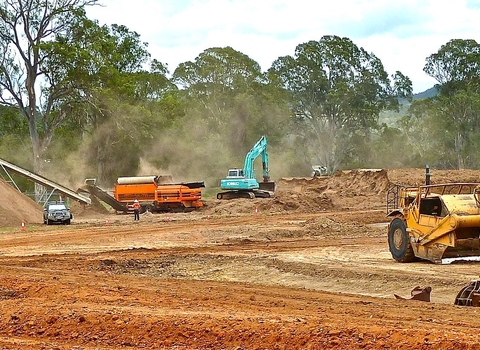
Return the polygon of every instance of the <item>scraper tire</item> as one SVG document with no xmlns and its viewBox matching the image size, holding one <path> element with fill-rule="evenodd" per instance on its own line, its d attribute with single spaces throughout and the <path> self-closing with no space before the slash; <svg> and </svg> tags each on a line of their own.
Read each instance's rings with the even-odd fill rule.
<svg viewBox="0 0 480 350">
<path fill-rule="evenodd" d="M 411 262 L 416 260 L 410 241 L 409 236 L 406 230 L 406 226 L 404 222 L 401 218 L 396 218 L 392 220 L 389 226 L 388 238 L 389 248 L 393 258 L 397 261 L 402 263 Z"/>
</svg>

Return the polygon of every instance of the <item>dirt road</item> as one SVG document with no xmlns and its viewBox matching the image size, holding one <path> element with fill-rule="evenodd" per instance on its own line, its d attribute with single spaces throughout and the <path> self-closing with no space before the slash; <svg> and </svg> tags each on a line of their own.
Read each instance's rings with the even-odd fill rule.
<svg viewBox="0 0 480 350">
<path fill-rule="evenodd" d="M 384 206 L 385 188 L 398 180 L 386 179 L 385 172 L 353 173 L 328 179 L 284 179 L 275 198 L 258 200 L 210 201 L 203 211 L 185 214 L 142 214 L 140 222 L 133 222 L 133 217 L 89 212 L 74 208 L 75 218 L 71 226 L 48 226 L 28 220 L 24 232 L 20 226 L 4 227 L 0 235 L 0 349 L 367 349 L 478 349 L 480 344 L 478 308 L 454 306 L 455 295 L 471 280 L 478 279 L 478 263 L 438 265 L 427 262 L 400 264 L 391 259 L 387 243 Z M 394 293 L 407 297 L 415 286 L 432 286 L 431 302 L 394 299 Z M 461 173 L 475 178 L 479 173 Z"/>
<path fill-rule="evenodd" d="M 477 309 L 453 306 L 453 301 L 460 288 L 472 279 L 478 278 L 478 264 L 436 265 L 426 262 L 399 264 L 391 259 L 386 243 L 383 211 L 371 211 L 272 214 L 264 212 L 216 217 L 205 212 L 173 215 L 143 215 L 140 223 L 134 223 L 130 217 L 117 216 L 80 220 L 70 226 L 28 226 L 26 230 L 2 234 L 0 238 L 1 255 L 0 262 L 0 345 L 7 349 L 116 349 L 120 348 L 225 349 L 320 349 L 324 348 L 409 349 L 475 349 L 479 341 Z M 395 300 L 393 293 L 407 296 L 415 285 L 432 286 L 432 302 Z"/>
</svg>

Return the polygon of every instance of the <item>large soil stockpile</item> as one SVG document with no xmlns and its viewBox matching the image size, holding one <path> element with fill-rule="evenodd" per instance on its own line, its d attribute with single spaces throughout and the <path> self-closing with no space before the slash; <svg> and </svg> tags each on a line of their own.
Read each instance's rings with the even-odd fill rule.
<svg viewBox="0 0 480 350">
<path fill-rule="evenodd" d="M 468 169 L 460 170 L 442 170 L 430 169 L 430 180 L 431 184 L 441 184 L 455 182 L 480 182 L 480 170 L 472 170 Z M 409 169 L 408 167 L 403 169 L 391 169 L 387 170 L 390 183 L 395 184 L 399 184 L 409 186 L 425 185 L 426 175 L 425 177 L 426 170 L 419 168 Z"/>
<path fill-rule="evenodd" d="M 290 211 L 296 210 L 306 212 L 331 209 L 333 205 L 329 196 L 324 194 L 325 183 L 323 178 L 281 178 L 277 185 L 277 190 L 274 197 L 273 204 L 281 210 Z"/>
<path fill-rule="evenodd" d="M 0 179 L 0 224 L 4 227 L 12 227 L 16 226 L 20 227 L 23 219 L 27 223 L 42 223 L 43 221 L 42 217 L 43 213 L 42 207 L 29 197 L 23 194 L 7 183 L 4 180 Z"/>
<path fill-rule="evenodd" d="M 332 209 L 343 210 L 384 209 L 388 189 L 395 184 L 410 186 L 424 185 L 426 180 L 426 170 L 421 168 L 407 168 L 403 169 L 362 169 L 338 171 L 331 176 L 324 176 L 313 178 L 309 177 L 303 178 L 283 178 L 278 181 L 278 187 L 272 204 L 284 210 L 296 210 L 304 212 L 313 212 Z M 430 184 L 438 184 L 456 182 L 480 182 L 480 170 L 442 170 L 430 169 Z"/>
<path fill-rule="evenodd" d="M 305 212 L 313 212 L 332 209 L 341 210 L 349 210 L 353 209 L 358 210 L 369 208 L 383 206 L 385 194 L 390 185 L 386 170 L 366 169 L 359 170 L 339 171 L 331 176 L 324 176 L 313 178 L 284 178 L 280 179 L 275 197 L 277 204 L 282 203 L 285 210 L 299 210 Z"/>
</svg>

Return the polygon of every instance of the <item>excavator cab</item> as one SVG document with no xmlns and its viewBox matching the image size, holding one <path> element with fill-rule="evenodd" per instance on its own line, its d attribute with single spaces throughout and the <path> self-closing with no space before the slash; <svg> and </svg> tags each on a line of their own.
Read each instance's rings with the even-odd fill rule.
<svg viewBox="0 0 480 350">
<path fill-rule="evenodd" d="M 229 169 L 227 176 L 227 178 L 231 178 L 244 177 L 244 174 L 243 169 L 239 169 L 235 168 L 236 169 Z"/>
</svg>

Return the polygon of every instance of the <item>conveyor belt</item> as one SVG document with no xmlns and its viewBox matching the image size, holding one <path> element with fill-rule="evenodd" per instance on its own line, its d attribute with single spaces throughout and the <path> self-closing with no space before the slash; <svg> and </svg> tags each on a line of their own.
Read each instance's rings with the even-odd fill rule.
<svg viewBox="0 0 480 350">
<path fill-rule="evenodd" d="M 91 194 L 103 201 L 109 205 L 114 209 L 117 211 L 126 212 L 128 211 L 128 208 L 127 208 L 125 203 L 118 202 L 115 198 L 110 195 L 105 191 L 95 185 L 95 181 L 92 179 L 88 179 L 86 180 L 87 186 L 81 189 L 88 191 Z"/>
<path fill-rule="evenodd" d="M 8 173 L 7 169 L 26 178 L 44 186 L 52 189 L 68 197 L 83 203 L 87 204 L 91 204 L 91 199 L 82 195 L 81 195 L 70 189 L 54 182 L 39 175 L 24 169 L 6 161 L 0 158 L 0 166 Z"/>
</svg>

